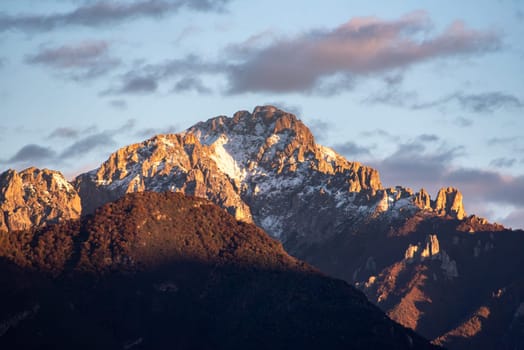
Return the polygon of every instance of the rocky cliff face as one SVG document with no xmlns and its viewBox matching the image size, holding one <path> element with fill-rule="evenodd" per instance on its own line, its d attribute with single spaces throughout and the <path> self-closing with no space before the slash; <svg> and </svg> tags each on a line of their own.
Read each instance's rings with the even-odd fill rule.
<svg viewBox="0 0 524 350">
<path fill-rule="evenodd" d="M 60 172 L 44 169 L 29 168 L 19 173 L 11 169 L 0 175 L 0 231 L 11 231 L 22 230 L 40 226 L 49 223 L 54 223 L 69 219 L 74 219 L 79 217 L 81 213 L 81 205 L 80 198 L 73 186 L 67 182 Z"/>
<path fill-rule="evenodd" d="M 204 146 L 191 134 L 179 135 L 159 135 L 140 144 L 136 144 L 122 148 L 116 152 L 96 170 L 79 176 L 74 182 L 81 196 L 84 213 L 91 213 L 98 207 L 104 203 L 118 199 L 126 193 L 148 191 L 175 191 L 210 199 L 223 207 L 237 218 L 248 222 L 252 221 L 250 209 L 239 196 L 237 185 L 229 179 L 210 156 L 211 152 L 208 147 Z"/>
<path fill-rule="evenodd" d="M 293 115 L 271 106 L 256 107 L 253 112 L 239 111 L 231 118 L 221 116 L 197 124 L 178 135 L 159 135 L 147 141 L 120 149 L 97 169 L 75 179 L 75 185 L 81 195 L 84 212 L 89 213 L 102 204 L 116 199 L 129 192 L 150 191 L 176 191 L 209 199 L 223 207 L 238 219 L 255 223 L 286 244 L 287 249 L 296 254 L 310 245 L 340 233 L 342 228 L 382 215 L 396 217 L 424 209 L 443 215 L 456 215 L 452 212 L 461 198 L 458 194 L 444 203 L 439 202 L 438 210 L 425 191 L 414 194 L 411 190 L 400 187 L 387 189 L 382 188 L 378 171 L 357 162 L 350 162 L 329 148 L 316 144 L 310 130 Z"/>
<path fill-rule="evenodd" d="M 408 217 L 401 217 L 392 220 L 381 217 L 355 227 L 349 227 L 346 232 L 326 241 L 307 252 L 305 258 L 315 266 L 336 276 L 352 282 L 393 319 L 406 326 L 416 330 L 436 343 L 451 349 L 477 349 L 513 348 L 518 344 L 522 344 L 523 324 L 514 317 L 515 311 L 524 297 L 523 281 L 521 272 L 524 267 L 524 257 L 519 252 L 524 245 L 524 232 L 507 230 L 501 226 L 473 216 L 460 220 L 449 215 L 439 216 L 432 210 L 418 212 Z M 497 294 L 506 295 L 499 298 Z"/>
</svg>

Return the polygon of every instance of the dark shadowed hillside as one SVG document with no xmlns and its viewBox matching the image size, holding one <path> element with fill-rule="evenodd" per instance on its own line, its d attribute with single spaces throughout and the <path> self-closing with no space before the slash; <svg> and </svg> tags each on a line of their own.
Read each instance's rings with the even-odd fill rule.
<svg viewBox="0 0 524 350">
<path fill-rule="evenodd" d="M 433 348 L 430 344 L 411 331 L 391 321 L 360 292 L 343 281 L 329 278 L 285 253 L 281 244 L 253 225 L 239 222 L 220 208 L 202 199 L 188 198 L 176 193 L 147 193 L 127 194 L 117 202 L 104 205 L 92 216 L 36 230 L 2 233 L 0 245 L 2 259 L 0 264 L 3 287 L 0 292 L 0 348 L 109 349 L 150 349 L 165 348 L 188 349 L 303 348 L 386 349 Z"/>
</svg>

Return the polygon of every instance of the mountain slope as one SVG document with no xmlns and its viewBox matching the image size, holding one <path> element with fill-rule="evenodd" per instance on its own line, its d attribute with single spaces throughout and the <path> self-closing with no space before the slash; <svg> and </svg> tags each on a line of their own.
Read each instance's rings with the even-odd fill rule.
<svg viewBox="0 0 524 350">
<path fill-rule="evenodd" d="M 411 331 L 391 321 L 377 308 L 368 302 L 364 295 L 343 281 L 328 278 L 309 266 L 286 254 L 281 245 L 255 226 L 237 221 L 221 209 L 202 199 L 188 198 L 176 193 L 142 193 L 127 195 L 118 202 L 105 205 L 92 216 L 83 219 L 50 226 L 34 231 L 3 234 L 0 268 L 6 287 L 1 290 L 0 343 L 2 347 L 33 348 L 133 348 L 142 349 L 172 347 L 184 349 L 209 348 L 225 349 L 264 348 L 333 348 L 366 349 L 370 348 L 413 349 L 433 348 L 430 344 Z"/>
<path fill-rule="evenodd" d="M 403 187 L 383 188 L 378 171 L 357 162 L 350 162 L 329 148 L 317 144 L 308 128 L 293 115 L 270 106 L 254 108 L 254 112 L 240 111 L 231 118 L 220 116 L 197 124 L 180 134 L 156 136 L 143 142 L 125 147 L 115 152 L 99 168 L 75 178 L 74 185 L 82 200 L 83 214 L 93 213 L 97 207 L 121 197 L 130 192 L 153 191 L 173 191 L 210 199 L 240 220 L 254 223 L 282 242 L 287 252 L 314 265 L 326 273 L 346 280 L 362 289 L 370 299 L 397 321 L 446 346 L 467 348 L 469 339 L 491 339 L 494 343 L 479 341 L 487 349 L 501 339 L 514 338 L 520 324 L 514 317 L 524 296 L 517 287 L 522 266 L 521 253 L 523 232 L 510 230 L 473 215 L 467 216 L 460 191 L 451 187 L 442 188 L 434 199 L 423 189 L 417 192 Z M 514 297 L 494 300 L 491 296 L 508 289 L 514 290 Z M 482 310 L 489 305 L 499 305 L 504 299 L 505 307 L 494 306 L 488 317 Z M 475 332 L 464 331 L 463 325 L 482 324 Z M 482 266 L 483 275 L 475 266 Z"/>
</svg>

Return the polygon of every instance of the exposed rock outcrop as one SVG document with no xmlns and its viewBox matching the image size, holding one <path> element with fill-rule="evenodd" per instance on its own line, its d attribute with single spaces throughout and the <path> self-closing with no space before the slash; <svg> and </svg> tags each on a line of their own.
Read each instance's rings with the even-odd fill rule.
<svg viewBox="0 0 524 350">
<path fill-rule="evenodd" d="M 437 236 L 438 235 L 430 234 L 426 236 L 425 244 L 421 244 L 420 242 L 416 245 L 410 243 L 404 254 L 404 258 L 410 262 L 417 258 L 422 260 L 428 258 L 434 259 L 439 257 L 440 249 L 439 242 Z"/>
<path fill-rule="evenodd" d="M 223 207 L 238 219 L 256 223 L 284 242 L 292 239 L 300 232 L 302 244 L 310 244 L 337 233 L 337 228 L 349 218 L 360 220 L 375 212 L 374 204 L 382 199 L 388 202 L 390 192 L 383 191 L 378 172 L 357 162 L 350 162 L 329 148 L 317 145 L 309 129 L 295 116 L 271 106 L 255 107 L 254 112 L 240 111 L 231 118 L 221 116 L 197 124 L 181 134 L 173 135 L 159 135 L 141 143 L 122 148 L 116 152 L 96 170 L 79 176 L 74 183 L 82 199 L 84 213 L 90 213 L 103 203 L 114 200 L 129 192 L 152 191 L 176 191 L 209 199 Z M 357 210 L 366 207 L 366 212 Z"/>
<path fill-rule="evenodd" d="M 422 188 L 415 196 L 414 200 L 414 204 L 418 206 L 419 208 L 424 209 L 431 209 L 431 200 L 430 196 L 426 191 L 426 190 Z"/>
<path fill-rule="evenodd" d="M 81 213 L 81 204 L 79 196 L 71 184 L 59 172 L 46 169 L 28 168 L 19 173 L 13 169 L 0 174 L 0 231 L 10 231 L 23 230 L 44 225 L 48 223 L 54 223 L 69 219 L 74 219 L 79 217 Z"/>
<path fill-rule="evenodd" d="M 466 215 L 462 201 L 463 197 L 461 193 L 458 189 L 451 187 L 443 188 L 438 191 L 437 197 L 434 203 L 433 208 L 439 215 L 449 215 L 460 220 L 464 218 Z"/>
</svg>

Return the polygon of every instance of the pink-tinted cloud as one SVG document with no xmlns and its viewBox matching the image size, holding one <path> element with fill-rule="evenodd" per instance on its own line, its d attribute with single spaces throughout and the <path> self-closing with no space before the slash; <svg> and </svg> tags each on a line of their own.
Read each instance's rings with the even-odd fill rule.
<svg viewBox="0 0 524 350">
<path fill-rule="evenodd" d="M 382 20 L 374 17 L 356 18 L 331 30 L 314 30 L 296 37 L 274 40 L 264 47 L 244 43 L 235 49 L 230 48 L 230 52 L 237 52 L 241 63 L 230 67 L 229 75 L 230 89 L 232 93 L 251 91 L 271 91 L 275 92 L 314 91 L 323 80 L 338 75 L 345 78 L 384 72 L 390 70 L 403 68 L 416 63 L 438 58 L 459 55 L 469 55 L 500 49 L 501 39 L 499 35 L 490 31 L 482 31 L 469 28 L 462 22 L 456 21 L 439 34 L 432 34 L 432 23 L 425 12 L 414 12 L 396 20 Z"/>
<path fill-rule="evenodd" d="M 506 217 L 502 218 L 499 219 L 499 221 L 504 223 L 505 225 L 515 229 L 524 229 L 524 208 L 521 208 L 514 210 L 507 215 Z"/>
</svg>

